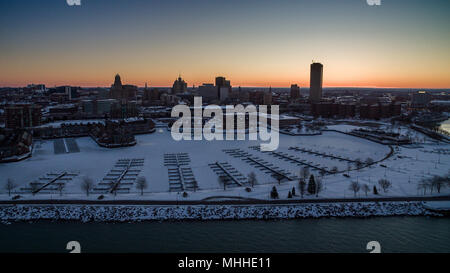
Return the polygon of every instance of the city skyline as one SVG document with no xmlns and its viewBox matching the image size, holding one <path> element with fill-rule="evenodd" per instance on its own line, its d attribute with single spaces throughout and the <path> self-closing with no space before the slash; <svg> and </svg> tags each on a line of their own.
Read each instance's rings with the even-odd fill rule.
<svg viewBox="0 0 450 273">
<path fill-rule="evenodd" d="M 323 87 L 432 88 L 450 88 L 450 36 L 448 32 L 450 4 L 444 0 L 383 2 L 381 6 L 370 6 L 361 0 L 333 1 L 258 1 L 163 1 L 83 1 L 81 7 L 70 7 L 63 0 L 39 1 L 16 1 L 12 3 L 1 0 L 0 6 L 6 13 L 0 20 L 0 32 L 3 39 L 0 45 L 1 61 L 4 65 L 0 67 L 0 86 L 18 87 L 33 83 L 43 83 L 49 86 L 69 85 L 87 87 L 110 86 L 112 75 L 119 73 L 127 83 L 142 86 L 170 86 L 180 73 L 189 86 L 213 83 L 216 76 L 224 76 L 231 80 L 233 86 L 252 87 L 287 87 L 297 83 L 301 88 L 309 86 L 309 65 L 314 61 L 324 64 Z"/>
</svg>

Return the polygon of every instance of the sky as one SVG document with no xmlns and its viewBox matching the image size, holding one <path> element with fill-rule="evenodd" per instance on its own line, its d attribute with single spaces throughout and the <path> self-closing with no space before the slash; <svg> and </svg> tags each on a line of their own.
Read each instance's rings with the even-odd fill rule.
<svg viewBox="0 0 450 273">
<path fill-rule="evenodd" d="M 0 0 L 0 86 L 22 86 L 32 83 L 43 83 L 47 85 L 110 86 L 113 82 L 115 74 L 120 73 L 123 83 L 143 86 L 147 82 L 149 86 L 170 86 L 180 73 L 189 86 L 213 82 L 216 76 L 226 76 L 234 86 L 286 87 L 295 83 L 303 87 L 309 86 L 309 68 L 313 60 L 324 64 L 324 86 L 420 88 L 450 88 L 450 0 L 381 0 L 381 6 L 369 6 L 365 0 L 127 0 L 81 0 L 81 6 L 68 6 L 65 0 Z"/>
</svg>

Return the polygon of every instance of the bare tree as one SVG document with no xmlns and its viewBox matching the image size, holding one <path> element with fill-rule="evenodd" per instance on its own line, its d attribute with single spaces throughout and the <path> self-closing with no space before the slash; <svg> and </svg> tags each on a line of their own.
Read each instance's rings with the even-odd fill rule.
<svg viewBox="0 0 450 273">
<path fill-rule="evenodd" d="M 36 194 L 39 187 L 38 188 L 38 183 L 35 181 L 31 182 L 29 184 L 31 191 L 31 192 L 34 196 Z"/>
<path fill-rule="evenodd" d="M 281 185 L 281 182 L 283 178 L 283 176 L 279 175 L 275 175 L 276 180 L 277 180 L 279 185 Z"/>
<path fill-rule="evenodd" d="M 219 175 L 218 180 L 219 185 L 223 186 L 224 191 L 226 191 L 227 181 L 226 183 L 227 179 L 226 176 L 220 176 Z"/>
<path fill-rule="evenodd" d="M 362 190 L 365 194 L 366 198 L 368 194 L 369 191 L 370 193 L 370 188 L 367 184 L 363 184 L 362 186 Z"/>
<path fill-rule="evenodd" d="M 392 184 L 389 180 L 385 179 L 380 179 L 378 182 L 378 183 L 385 193 L 387 193 L 389 188 L 393 185 Z"/>
<path fill-rule="evenodd" d="M 300 177 L 303 178 L 303 179 L 305 182 L 308 178 L 310 173 L 309 168 L 310 167 L 304 166 L 306 167 L 302 167 L 300 171 Z"/>
<path fill-rule="evenodd" d="M 193 185 L 193 186 L 194 191 L 195 193 L 198 188 L 198 184 L 196 180 L 195 182 L 194 180 Z"/>
<path fill-rule="evenodd" d="M 136 181 L 136 185 L 137 189 L 139 189 L 141 192 L 141 197 L 143 194 L 143 190 L 147 188 L 147 182 L 145 177 L 141 176 L 139 177 L 138 177 Z"/>
<path fill-rule="evenodd" d="M 430 183 L 432 188 L 435 187 L 437 189 L 438 193 L 440 193 L 442 188 L 446 186 L 447 182 L 447 179 L 445 177 L 435 176 L 431 179 Z"/>
<path fill-rule="evenodd" d="M 17 186 L 11 178 L 8 178 L 6 184 L 5 183 L 5 188 L 8 192 L 9 197 L 10 196 L 13 189 L 15 189 Z"/>
<path fill-rule="evenodd" d="M 250 184 L 252 188 L 253 188 L 255 184 L 257 184 L 256 174 L 253 172 L 251 172 L 248 176 L 248 181 Z"/>
<path fill-rule="evenodd" d="M 417 188 L 419 191 L 423 191 L 423 195 L 426 195 L 426 193 L 428 186 L 429 186 L 427 182 L 423 181 L 424 182 L 420 182 L 417 186 Z"/>
<path fill-rule="evenodd" d="M 359 169 L 361 168 L 363 164 L 361 160 L 362 159 L 357 158 L 354 163 L 356 168 Z"/>
<path fill-rule="evenodd" d="M 62 193 L 65 187 L 65 183 L 58 183 L 57 185 L 57 189 L 60 194 L 61 197 L 62 195 Z"/>
<path fill-rule="evenodd" d="M 349 185 L 349 189 L 354 192 L 354 193 L 355 198 L 358 191 L 359 193 L 360 187 L 361 189 L 359 182 L 355 181 L 354 181 Z"/>
<path fill-rule="evenodd" d="M 316 192 L 316 197 L 318 197 L 319 193 L 323 191 L 324 187 L 323 180 L 322 176 L 318 176 L 315 180 L 316 189 L 315 194 Z"/>
<path fill-rule="evenodd" d="M 324 176 L 326 173 L 327 172 L 323 169 L 322 168 L 319 172 L 320 177 L 321 176 Z"/>
<path fill-rule="evenodd" d="M 302 177 L 299 182 L 299 191 L 300 189 L 301 198 L 303 198 L 306 190 L 306 183 L 304 179 Z"/>
<path fill-rule="evenodd" d="M 85 191 L 87 196 L 89 196 L 89 194 L 92 189 L 94 185 L 94 184 L 93 180 L 89 177 L 84 177 L 82 181 L 81 186 L 82 190 Z"/>
</svg>

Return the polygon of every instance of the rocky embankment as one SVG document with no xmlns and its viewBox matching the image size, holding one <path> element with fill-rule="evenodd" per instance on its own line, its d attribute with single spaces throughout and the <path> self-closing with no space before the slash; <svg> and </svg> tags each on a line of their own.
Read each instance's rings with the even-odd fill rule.
<svg viewBox="0 0 450 273">
<path fill-rule="evenodd" d="M 428 210 L 422 202 L 368 202 L 366 203 L 331 203 L 284 205 L 224 205 L 166 206 L 98 205 L 6 205 L 0 206 L 0 221 L 4 223 L 19 221 L 54 220 L 90 222 L 126 222 L 176 220 L 211 220 L 272 219 L 316 218 L 325 217 L 360 217 L 383 216 L 442 216 L 441 214 Z"/>
</svg>

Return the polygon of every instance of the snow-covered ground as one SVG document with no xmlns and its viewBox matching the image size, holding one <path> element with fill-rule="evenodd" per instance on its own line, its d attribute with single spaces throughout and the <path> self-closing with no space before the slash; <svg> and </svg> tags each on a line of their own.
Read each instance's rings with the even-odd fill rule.
<svg viewBox="0 0 450 273">
<path fill-rule="evenodd" d="M 409 137 L 413 142 L 418 143 L 426 143 L 431 144 L 436 143 L 436 140 L 430 138 L 421 133 L 411 129 L 407 127 L 394 125 L 387 123 L 376 123 L 379 125 L 376 129 L 388 132 L 399 133 L 400 135 Z M 327 129 L 347 133 L 357 129 L 367 129 L 372 130 L 375 128 L 368 126 L 359 126 L 343 123 L 345 124 L 340 124 L 326 125 Z"/>
<path fill-rule="evenodd" d="M 100 147 L 89 137 L 75 139 L 81 152 L 54 154 L 54 140 L 35 141 L 33 156 L 21 162 L 0 164 L 0 199 L 5 200 L 11 199 L 4 188 L 7 178 L 11 178 L 18 186 L 14 191 L 21 195 L 21 199 L 96 199 L 100 194 L 92 194 L 87 198 L 81 187 L 82 177 L 89 176 L 97 184 L 101 181 L 119 159 L 145 158 L 144 164 L 138 176 L 145 176 L 149 185 L 142 197 L 134 184 L 129 194 L 105 195 L 106 200 L 125 199 L 172 200 L 199 200 L 213 196 L 235 196 L 268 199 L 271 188 L 276 185 L 281 199 L 287 198 L 289 190 L 295 187 L 298 195 L 298 181 L 283 182 L 280 186 L 271 175 L 254 167 L 241 159 L 223 152 L 224 149 L 240 149 L 264 160 L 283 170 L 298 176 L 301 167 L 291 162 L 282 160 L 267 153 L 262 153 L 248 147 L 259 145 L 259 141 L 174 141 L 167 130 L 158 129 L 154 134 L 136 136 L 137 145 L 132 147 L 109 149 Z M 350 177 L 344 177 L 343 173 L 323 176 L 324 189 L 318 197 L 325 198 L 350 198 L 355 196 L 349 189 L 350 182 L 355 181 L 369 185 L 370 189 L 382 178 L 386 178 L 392 182 L 392 188 L 386 193 L 379 189 L 380 196 L 417 196 L 423 194 L 416 189 L 419 181 L 433 175 L 443 175 L 449 172 L 450 164 L 450 155 L 433 153 L 435 149 L 441 148 L 450 149 L 450 145 L 437 144 L 428 140 L 419 148 L 398 147 L 393 156 L 382 162 L 358 171 L 349 171 Z M 383 159 L 390 151 L 390 147 L 359 138 L 335 132 L 326 132 L 318 136 L 292 136 L 280 134 L 280 145 L 277 151 L 305 160 L 311 164 L 330 169 L 336 166 L 340 172 L 349 168 L 346 162 L 292 150 L 288 148 L 294 146 L 352 159 L 360 158 L 363 162 L 369 157 L 376 161 Z M 164 164 L 164 153 L 187 153 L 191 161 L 190 165 L 199 187 L 198 191 L 189 193 L 187 198 L 176 192 L 169 192 L 168 169 Z M 20 192 L 20 188 L 27 187 L 29 183 L 49 173 L 67 171 L 80 174 L 66 184 L 62 196 L 57 192 L 52 194 L 40 193 L 33 196 L 29 193 Z M 246 192 L 244 187 L 229 188 L 224 191 L 218 180 L 218 176 L 209 165 L 218 161 L 228 163 L 245 177 L 251 172 L 255 172 L 258 183 L 250 192 Z M 449 188 L 443 188 L 441 195 L 450 193 Z M 359 192 L 356 197 L 365 197 L 365 193 Z M 312 174 L 319 175 L 317 171 L 311 170 Z M 374 197 L 373 193 L 368 193 L 368 197 Z M 305 198 L 317 198 L 314 196 L 305 196 Z"/>
</svg>

